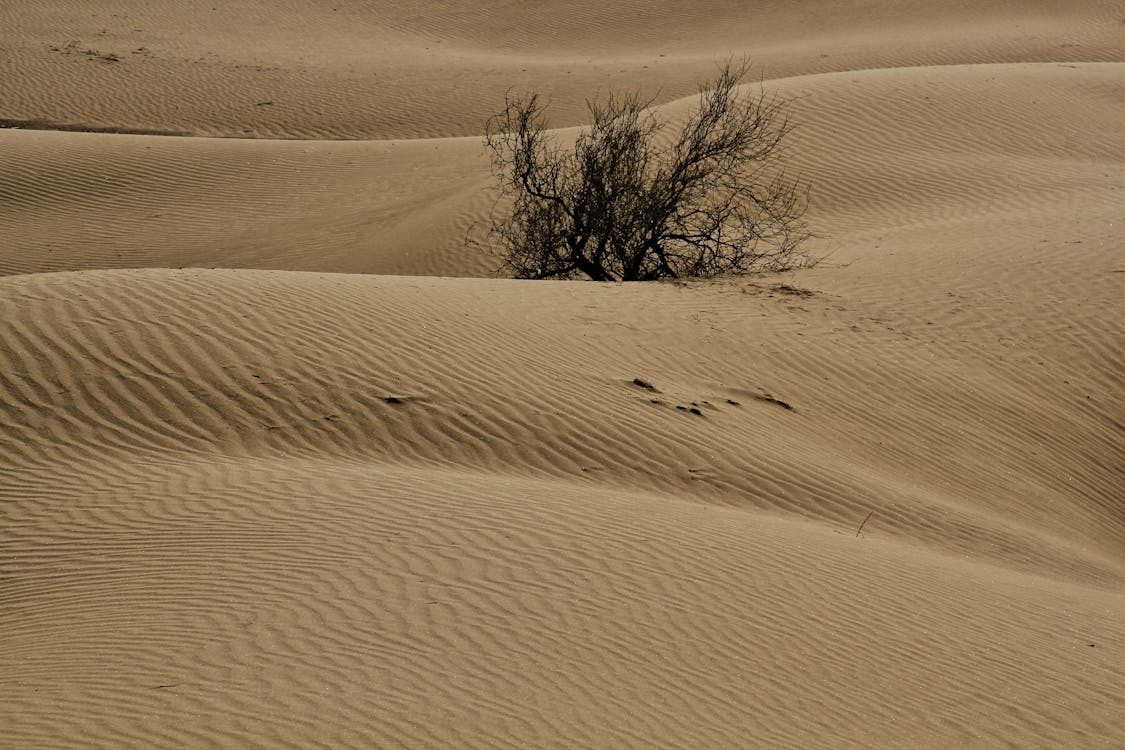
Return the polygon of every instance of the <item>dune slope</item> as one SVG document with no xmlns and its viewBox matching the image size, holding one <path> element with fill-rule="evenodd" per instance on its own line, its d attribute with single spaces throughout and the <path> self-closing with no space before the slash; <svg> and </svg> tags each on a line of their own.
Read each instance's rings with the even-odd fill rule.
<svg viewBox="0 0 1125 750">
<path fill-rule="evenodd" d="M 713 747 L 766 746 L 992 743 L 1110 746 L 1122 737 L 1113 719 L 1121 669 L 1125 517 L 1114 500 L 1117 392 L 1080 400 L 1058 385 L 1008 382 L 1001 363 L 948 355 L 934 372 L 931 347 L 888 331 L 838 334 L 854 313 L 839 296 L 797 297 L 756 284 L 620 287 L 559 283 L 389 278 L 280 272 L 155 270 L 18 276 L 4 280 L 3 385 L 7 577 L 4 670 L 18 685 L 5 718 L 21 742 L 68 746 L 93 735 L 105 742 L 301 745 L 310 737 L 347 744 L 677 747 L 703 736 Z M 805 702 L 819 708 L 795 723 L 791 710 Z"/>
</svg>

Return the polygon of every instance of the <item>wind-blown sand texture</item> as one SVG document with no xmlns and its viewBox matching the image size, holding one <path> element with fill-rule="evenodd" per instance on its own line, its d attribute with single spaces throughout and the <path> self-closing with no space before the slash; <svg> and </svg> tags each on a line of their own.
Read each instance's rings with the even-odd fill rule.
<svg viewBox="0 0 1125 750">
<path fill-rule="evenodd" d="M 1125 748 L 1125 13 L 1118 2 L 731 2 L 430 2 L 43 2 L 16 0 L 0 12 L 0 263 L 0 747 L 819 748 Z M 612 86 L 644 89 L 674 118 L 694 105 L 693 88 L 729 56 L 753 55 L 770 89 L 794 97 L 792 162 L 814 188 L 810 220 L 830 257 L 817 268 L 775 276 L 639 286 L 495 279 L 498 259 L 472 243 L 492 203 L 482 124 L 513 85 L 551 94 L 559 126 L 582 125 L 582 99 Z"/>
</svg>

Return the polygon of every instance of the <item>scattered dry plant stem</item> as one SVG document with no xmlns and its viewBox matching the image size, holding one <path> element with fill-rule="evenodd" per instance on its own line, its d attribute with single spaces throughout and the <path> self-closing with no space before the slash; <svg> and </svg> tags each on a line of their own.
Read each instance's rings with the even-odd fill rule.
<svg viewBox="0 0 1125 750">
<path fill-rule="evenodd" d="M 856 534 L 856 539 L 860 536 L 863 529 L 866 524 L 874 514 L 875 510 L 871 510 L 864 519 L 858 528 Z"/>
</svg>

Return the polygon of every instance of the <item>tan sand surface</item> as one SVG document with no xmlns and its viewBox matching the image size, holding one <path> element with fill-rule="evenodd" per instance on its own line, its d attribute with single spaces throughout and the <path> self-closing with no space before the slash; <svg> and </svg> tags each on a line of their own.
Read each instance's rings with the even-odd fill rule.
<svg viewBox="0 0 1125 750">
<path fill-rule="evenodd" d="M 732 2 L 359 2 L 19 2 L 0 7 L 0 138 L 0 748 L 172 747 L 655 748 L 1125 748 L 1125 11 L 1111 2 Z M 581 125 L 583 98 L 612 86 L 643 87 L 673 121 L 692 107 L 694 86 L 729 56 L 750 55 L 765 68 L 766 88 L 794 97 L 792 163 L 809 181 L 820 266 L 780 275 L 637 286 L 495 279 L 499 259 L 477 244 L 492 201 L 481 127 L 511 85 L 550 93 L 561 126 Z"/>
</svg>

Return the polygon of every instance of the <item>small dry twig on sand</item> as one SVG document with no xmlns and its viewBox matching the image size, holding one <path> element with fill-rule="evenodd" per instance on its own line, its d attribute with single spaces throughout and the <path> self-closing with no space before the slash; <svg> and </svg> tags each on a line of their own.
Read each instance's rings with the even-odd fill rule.
<svg viewBox="0 0 1125 750">
<path fill-rule="evenodd" d="M 868 514 L 858 528 L 856 534 L 856 539 L 861 535 L 862 530 L 868 521 L 873 515 L 875 511 L 873 510 L 868 513 Z"/>
</svg>

